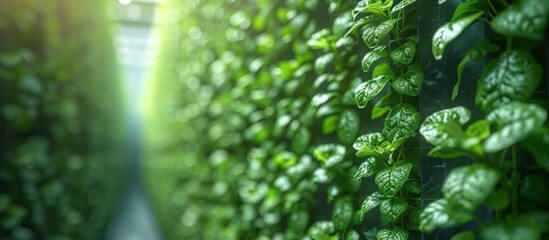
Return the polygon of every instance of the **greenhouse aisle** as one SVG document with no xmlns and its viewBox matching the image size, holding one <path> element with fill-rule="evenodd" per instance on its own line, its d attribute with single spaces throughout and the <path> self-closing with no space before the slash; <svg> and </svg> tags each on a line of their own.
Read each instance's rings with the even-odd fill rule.
<svg viewBox="0 0 549 240">
<path fill-rule="evenodd" d="M 109 226 L 106 236 L 106 240 L 155 240 L 162 239 L 157 220 L 144 187 L 140 170 L 140 155 L 141 123 L 139 109 L 144 82 L 146 78 L 147 71 L 152 64 L 156 43 L 152 36 L 152 22 L 154 7 L 152 3 L 136 2 L 129 4 L 117 4 L 116 20 L 118 29 L 115 43 L 118 59 L 123 68 L 125 96 L 128 104 L 128 116 L 126 120 L 129 132 L 126 157 L 127 178 L 125 182 L 125 186 L 120 201 Z"/>
</svg>

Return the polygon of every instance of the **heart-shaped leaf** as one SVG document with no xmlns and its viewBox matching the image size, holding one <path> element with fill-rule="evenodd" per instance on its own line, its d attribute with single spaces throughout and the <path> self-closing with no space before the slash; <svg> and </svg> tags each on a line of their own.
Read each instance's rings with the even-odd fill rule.
<svg viewBox="0 0 549 240">
<path fill-rule="evenodd" d="M 411 137 L 415 136 L 417 129 L 419 125 L 420 117 L 418 111 L 411 105 L 406 103 L 402 103 L 397 105 L 391 110 L 386 118 L 384 123 L 384 127 L 382 133 L 388 141 L 398 145 L 397 143 Z"/>
<path fill-rule="evenodd" d="M 415 55 L 416 49 L 416 44 L 413 42 L 406 42 L 401 46 L 391 51 L 390 56 L 393 61 L 400 64 L 409 65 L 413 60 Z"/>
<path fill-rule="evenodd" d="M 373 175 L 378 171 L 379 171 L 380 167 L 376 158 L 372 157 L 369 157 L 360 165 L 355 174 L 354 177 L 355 180 L 360 180 L 360 179 L 369 177 Z"/>
<path fill-rule="evenodd" d="M 457 96 L 462 78 L 462 74 L 464 69 L 466 65 L 474 61 L 480 60 L 488 54 L 499 51 L 500 47 L 496 44 L 492 44 L 489 40 L 485 39 L 481 41 L 472 48 L 471 48 L 460 62 L 457 68 L 457 82 L 453 89 L 452 94 L 452 101 Z"/>
<path fill-rule="evenodd" d="M 402 1 L 393 7 L 391 11 L 393 13 L 400 10 L 404 9 L 404 8 L 413 3 L 417 1 L 415 0 L 402 0 Z"/>
<path fill-rule="evenodd" d="M 391 198 L 386 200 L 385 200 L 381 203 L 380 208 L 380 212 L 382 221 L 386 223 L 393 222 L 399 219 L 406 210 L 408 207 L 408 202 L 403 198 Z"/>
<path fill-rule="evenodd" d="M 386 196 L 394 196 L 400 190 L 407 180 L 410 172 L 412 168 L 412 164 L 408 162 L 401 162 L 389 167 L 382 170 L 376 175 L 375 182 L 378 186 L 381 192 Z"/>
<path fill-rule="evenodd" d="M 461 144 L 467 137 L 461 128 L 462 125 L 469 121 L 470 117 L 470 111 L 463 107 L 454 107 L 456 108 L 445 109 L 434 113 L 428 117 L 426 119 L 420 127 L 420 133 L 423 135 L 427 142 L 436 146 L 441 146 L 447 148 L 455 148 L 461 145 Z"/>
<path fill-rule="evenodd" d="M 478 13 L 471 14 L 467 16 L 454 21 L 449 22 L 445 24 L 437 30 L 433 37 L 432 47 L 432 51 L 434 56 L 436 60 L 441 60 L 444 50 L 449 43 L 458 36 L 472 23 L 481 16 L 483 15 L 483 12 L 476 12 Z"/>
<path fill-rule="evenodd" d="M 337 130 L 338 139 L 345 144 L 352 144 L 355 140 L 357 136 L 360 126 L 360 118 L 356 111 L 352 110 L 346 110 L 341 114 Z"/>
<path fill-rule="evenodd" d="M 383 22 L 377 25 L 378 26 L 373 25 L 367 26 L 363 32 L 362 38 L 367 46 L 371 48 L 377 47 L 381 42 L 388 34 L 392 29 L 394 25 L 397 21 L 397 19 L 391 19 Z"/>
<path fill-rule="evenodd" d="M 395 227 L 393 228 L 385 229 L 381 229 L 377 234 L 377 239 L 380 240 L 407 240 L 409 234 L 407 230 Z"/>
<path fill-rule="evenodd" d="M 513 100 L 520 101 L 525 101 L 529 100 L 540 82 L 542 75 L 542 68 L 528 51 L 506 51 L 491 61 L 485 69 L 478 83 L 477 94 L 475 100 L 476 105 L 485 112 L 502 104 Z"/>
<path fill-rule="evenodd" d="M 423 69 L 422 65 L 414 64 L 409 67 L 406 73 L 400 76 L 394 81 L 391 84 L 394 89 L 401 94 L 406 94 L 410 96 L 415 96 L 419 95 L 423 83 L 424 77 Z"/>
<path fill-rule="evenodd" d="M 473 211 L 478 205 L 484 202 L 491 193 L 498 182 L 500 175 L 497 170 L 483 164 L 475 164 L 456 168 L 448 175 L 442 188 L 445 198 L 455 206 L 459 206 L 469 211 Z"/>
<path fill-rule="evenodd" d="M 372 64 L 376 61 L 382 58 L 387 56 L 387 51 L 385 50 L 385 46 L 381 46 L 383 47 L 379 47 L 365 54 L 364 58 L 362 60 L 361 65 L 364 72 L 368 72 Z"/>
<path fill-rule="evenodd" d="M 382 75 L 377 77 L 360 84 L 360 85 L 356 87 L 355 92 L 355 100 L 359 108 L 364 108 L 370 100 L 371 100 L 379 94 L 386 84 L 390 79 L 390 78 L 384 75 Z"/>
<path fill-rule="evenodd" d="M 541 40 L 543 37 L 545 29 L 547 24 L 549 11 L 549 1 L 529 0 L 520 0 L 501 12 L 492 20 L 491 25 L 495 32 L 508 36 L 514 36 L 536 40 Z"/>
<path fill-rule="evenodd" d="M 470 221 L 473 219 L 473 215 L 470 212 L 452 208 L 447 199 L 443 198 L 435 201 L 426 206 L 420 216 L 420 223 L 419 230 L 429 233 L 438 228 L 443 228 L 456 226 Z"/>
<path fill-rule="evenodd" d="M 382 203 L 384 197 L 383 196 L 381 193 L 376 191 L 367 197 L 366 197 L 361 206 L 361 210 L 360 214 L 361 218 L 367 212 L 381 204 L 381 201 Z"/>
<path fill-rule="evenodd" d="M 547 113 L 545 109 L 534 104 L 529 104 L 517 102 L 512 102 L 512 103 L 501 105 L 488 114 L 487 117 L 488 121 L 495 125 L 498 130 L 493 133 L 485 140 L 483 146 L 485 151 L 489 153 L 493 153 L 504 149 L 511 146 L 517 142 L 526 138 L 534 131 L 542 127 L 547 118 Z"/>
</svg>

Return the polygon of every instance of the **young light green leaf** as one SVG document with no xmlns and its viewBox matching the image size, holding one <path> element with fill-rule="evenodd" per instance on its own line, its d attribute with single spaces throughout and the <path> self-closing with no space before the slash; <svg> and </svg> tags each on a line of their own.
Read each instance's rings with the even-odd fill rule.
<svg viewBox="0 0 549 240">
<path fill-rule="evenodd" d="M 394 228 L 382 229 L 378 232 L 377 237 L 378 240 L 407 240 L 409 234 L 407 230 L 395 227 Z"/>
<path fill-rule="evenodd" d="M 487 115 L 488 121 L 496 126 L 497 130 L 486 139 L 483 145 L 485 152 L 492 153 L 500 151 L 526 138 L 534 131 L 542 127 L 547 118 L 547 113 L 545 109 L 534 104 L 529 104 L 517 102 L 513 102 L 499 106 Z"/>
<path fill-rule="evenodd" d="M 377 76 L 384 75 L 389 76 L 393 75 L 391 68 L 387 63 L 388 62 L 382 62 L 375 67 L 372 73 L 372 78 L 379 77 Z"/>
<path fill-rule="evenodd" d="M 348 198 L 343 198 L 336 200 L 333 211 L 332 216 L 332 221 L 335 228 L 339 230 L 343 230 L 346 229 L 350 222 L 352 218 L 354 210 L 353 211 L 353 206 L 352 201 Z"/>
<path fill-rule="evenodd" d="M 456 21 L 469 15 L 473 13 L 482 12 L 487 12 L 491 10 L 489 6 L 489 4 L 487 4 L 485 0 L 467 0 L 460 4 L 459 4 L 453 14 L 451 21 Z"/>
<path fill-rule="evenodd" d="M 324 134 L 328 134 L 332 132 L 336 131 L 339 121 L 339 116 L 337 115 L 331 115 L 333 116 L 326 117 L 323 122 L 322 127 L 322 133 Z"/>
<path fill-rule="evenodd" d="M 380 211 L 382 222 L 389 223 L 389 222 L 393 222 L 399 219 L 406 210 L 408 207 L 408 202 L 403 198 L 392 198 L 385 200 L 381 203 L 380 207 Z"/>
<path fill-rule="evenodd" d="M 343 161 L 346 152 L 345 147 L 340 145 L 334 144 L 324 144 L 316 147 L 313 151 L 313 156 L 320 161 L 327 167 L 330 167 L 335 165 Z"/>
<path fill-rule="evenodd" d="M 360 126 L 360 118 L 356 111 L 352 110 L 346 110 L 341 114 L 337 130 L 337 134 L 340 141 L 345 144 L 352 144 L 355 140 L 357 136 Z"/>
<path fill-rule="evenodd" d="M 543 38 L 548 19 L 549 9 L 549 1 L 529 0 L 519 0 L 501 12 L 492 19 L 491 25 L 495 32 L 508 36 L 513 36 L 535 40 L 540 40 Z"/>
<path fill-rule="evenodd" d="M 447 199 L 443 198 L 444 199 L 439 199 L 429 204 L 423 211 L 420 216 L 420 223 L 419 230 L 425 232 L 430 233 L 437 228 L 444 228 L 456 226 L 467 222 L 471 221 L 474 217 L 470 212 L 459 209 L 455 209 L 451 208 L 449 204 Z"/>
<path fill-rule="evenodd" d="M 415 55 L 416 49 L 416 44 L 413 42 L 406 42 L 401 46 L 391 51 L 390 56 L 393 61 L 400 64 L 409 65 L 413 60 Z"/>
<path fill-rule="evenodd" d="M 402 0 L 401 2 L 396 5 L 392 8 L 391 13 L 393 13 L 395 12 L 403 9 L 409 5 L 417 1 L 415 0 Z"/>
<path fill-rule="evenodd" d="M 384 10 L 388 10 L 393 4 L 393 0 L 384 0 L 381 6 L 381 9 Z"/>
<path fill-rule="evenodd" d="M 361 212 L 360 216 L 362 220 L 363 215 L 367 212 L 381 204 L 381 203 L 383 200 L 383 195 L 379 192 L 377 191 L 366 197 L 361 206 Z"/>
<path fill-rule="evenodd" d="M 377 77 L 360 84 L 360 85 L 356 87 L 355 92 L 355 100 L 359 108 L 364 108 L 370 100 L 371 100 L 379 94 L 386 84 L 390 79 L 386 75 L 382 75 Z"/>
<path fill-rule="evenodd" d="M 353 178 L 356 180 L 360 180 L 360 179 L 369 177 L 373 175 L 378 171 L 380 167 L 376 158 L 372 157 L 369 157 L 360 165 L 355 174 Z"/>
<path fill-rule="evenodd" d="M 353 144 L 353 148 L 358 151 L 356 154 L 359 157 L 380 157 L 393 151 L 390 147 L 390 142 L 385 141 L 385 139 L 383 135 L 379 133 L 371 133 L 364 135 L 360 136 Z"/>
<path fill-rule="evenodd" d="M 387 51 L 385 50 L 385 46 L 381 46 L 383 47 L 379 47 L 365 54 L 364 58 L 362 60 L 361 65 L 364 72 L 368 72 L 372 64 L 376 61 L 382 58 L 387 56 Z"/>
<path fill-rule="evenodd" d="M 398 193 L 398 192 L 407 180 L 410 172 L 412 168 L 412 164 L 407 162 L 401 162 L 389 167 L 382 170 L 376 175 L 375 182 L 378 186 L 381 192 L 386 196 L 393 196 Z"/>
<path fill-rule="evenodd" d="M 455 21 L 449 22 L 445 24 L 437 30 L 433 37 L 432 47 L 432 51 L 434 56 L 436 60 L 441 60 L 444 50 L 448 44 L 460 34 L 472 23 L 481 16 L 483 15 L 483 12 L 479 12 L 477 13 L 471 14 Z"/>
<path fill-rule="evenodd" d="M 401 94 L 406 94 L 410 96 L 415 96 L 419 95 L 423 83 L 424 77 L 423 69 L 422 65 L 416 64 L 410 66 L 407 70 L 406 74 L 400 76 L 394 81 L 391 84 L 394 89 Z"/>
<path fill-rule="evenodd" d="M 474 164 L 456 168 L 451 171 L 446 180 L 442 188 L 445 198 L 455 206 L 459 206 L 469 211 L 474 211 L 478 205 L 485 201 L 487 197 L 491 194 L 500 177 L 498 171 L 484 164 Z"/>
<path fill-rule="evenodd" d="M 394 25 L 397 21 L 397 19 L 391 19 L 383 22 L 376 26 L 374 25 L 367 26 L 363 32 L 362 38 L 365 43 L 369 48 L 373 48 L 378 46 L 381 42 L 388 34 L 392 29 Z"/>
<path fill-rule="evenodd" d="M 456 108 L 445 109 L 434 113 L 428 117 L 426 119 L 420 127 L 420 132 L 430 144 L 447 148 L 457 148 L 467 136 L 463 131 L 460 126 L 466 123 L 470 118 L 470 111 L 463 107 L 454 107 Z"/>
<path fill-rule="evenodd" d="M 521 101 L 525 101 L 529 100 L 537 87 L 542 77 L 542 68 L 528 51 L 506 51 L 491 61 L 484 70 L 477 87 L 477 94 L 475 100 L 476 105 L 482 110 L 486 112 L 502 104 L 514 100 Z"/>
<path fill-rule="evenodd" d="M 395 143 L 402 141 L 410 137 L 415 136 L 417 129 L 419 125 L 420 117 L 418 111 L 412 105 L 405 103 L 401 103 L 392 108 L 385 120 L 383 129 L 382 133 L 388 141 Z M 401 144 L 398 144 L 395 148 Z"/>
<path fill-rule="evenodd" d="M 453 89 L 452 94 L 452 101 L 457 96 L 462 78 L 462 74 L 464 69 L 466 65 L 470 63 L 481 59 L 490 53 L 496 52 L 500 50 L 499 46 L 491 43 L 488 39 L 483 39 L 479 43 L 469 50 L 462 60 L 460 62 L 457 68 L 457 82 Z"/>
</svg>

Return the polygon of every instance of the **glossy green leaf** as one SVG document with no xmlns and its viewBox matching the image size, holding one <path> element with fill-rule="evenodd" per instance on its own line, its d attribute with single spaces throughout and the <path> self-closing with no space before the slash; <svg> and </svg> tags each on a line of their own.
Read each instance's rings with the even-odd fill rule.
<svg viewBox="0 0 549 240">
<path fill-rule="evenodd" d="M 442 57 L 444 50 L 449 43 L 458 36 L 472 23 L 481 16 L 483 15 L 483 12 L 479 12 L 477 13 L 471 14 L 467 16 L 462 18 L 445 24 L 439 28 L 433 37 L 432 47 L 432 51 L 435 59 L 440 60 Z"/>
<path fill-rule="evenodd" d="M 400 64 L 409 65 L 413 60 L 415 55 L 416 49 L 416 44 L 413 42 L 406 42 L 401 46 L 391 51 L 390 56 L 393 61 Z"/>
<path fill-rule="evenodd" d="M 472 211 L 480 204 L 485 201 L 487 197 L 491 194 L 500 177 L 498 171 L 484 164 L 474 164 L 453 169 L 447 177 L 442 188 L 445 197 L 450 202 L 456 206 L 459 206 L 467 210 Z"/>
<path fill-rule="evenodd" d="M 477 92 L 475 100 L 476 105 L 485 112 L 502 104 L 507 103 L 513 100 L 520 101 L 525 101 L 529 100 L 540 82 L 542 75 L 542 68 L 528 51 L 506 51 L 491 61 L 485 69 L 478 83 Z"/>
<path fill-rule="evenodd" d="M 319 74 L 323 73 L 326 67 L 331 63 L 335 56 L 333 53 L 327 53 L 317 58 L 314 63 L 314 68 L 316 73 Z"/>
<path fill-rule="evenodd" d="M 308 231 L 308 235 L 312 238 L 316 240 L 324 240 L 331 239 L 330 236 L 335 230 L 334 224 L 332 222 L 328 221 L 320 221 L 316 222 L 310 227 Z"/>
<path fill-rule="evenodd" d="M 467 0 L 460 4 L 459 4 L 453 14 L 451 21 L 456 21 L 474 13 L 483 12 L 487 12 L 491 10 L 491 9 L 485 0 Z"/>
<path fill-rule="evenodd" d="M 379 133 L 371 133 L 369 134 L 363 135 L 356 139 L 356 140 L 353 144 L 353 148 L 358 151 L 356 154 L 359 157 L 380 157 L 385 154 L 392 152 L 395 149 L 390 149 L 390 142 L 385 141 L 385 139 L 383 135 Z"/>
<path fill-rule="evenodd" d="M 343 198 L 336 200 L 332 214 L 332 221 L 334 225 L 335 229 L 342 230 L 346 229 L 350 222 L 354 212 L 353 207 L 352 201 L 348 198 Z"/>
<path fill-rule="evenodd" d="M 485 151 L 489 153 L 500 151 L 526 138 L 534 131 L 542 127 L 547 118 L 547 113 L 545 109 L 534 104 L 529 104 L 517 102 L 513 102 L 499 106 L 487 115 L 487 119 L 496 126 L 497 130 L 488 137 L 484 142 L 483 146 Z"/>
<path fill-rule="evenodd" d="M 324 144 L 316 147 L 313 151 L 313 156 L 317 159 L 321 161 L 326 167 L 330 167 L 335 165 L 343 161 L 346 152 L 345 147 L 340 145 L 334 144 Z"/>
<path fill-rule="evenodd" d="M 365 16 L 365 17 L 360 19 L 354 23 L 350 29 L 348 30 L 344 36 L 345 37 L 347 36 L 358 29 L 366 24 L 378 19 L 373 16 L 369 15 L 370 16 Z"/>
<path fill-rule="evenodd" d="M 443 198 L 435 201 L 426 206 L 420 216 L 420 225 L 419 230 L 429 233 L 433 231 L 438 228 L 445 228 L 452 227 L 471 221 L 474 217 L 470 212 L 459 209 L 455 209 L 451 208 L 447 199 Z"/>
<path fill-rule="evenodd" d="M 357 112 L 353 110 L 345 110 L 340 116 L 337 132 L 338 137 L 341 142 L 347 145 L 352 144 L 355 140 L 357 136 L 360 126 L 360 118 Z"/>
<path fill-rule="evenodd" d="M 355 100 L 359 108 L 364 108 L 370 100 L 371 100 L 379 94 L 389 80 L 389 77 L 382 75 L 367 81 L 363 83 L 356 87 L 355 92 Z"/>
<path fill-rule="evenodd" d="M 393 13 L 395 12 L 403 9 L 409 5 L 416 2 L 416 0 L 402 0 L 402 1 L 393 7 L 391 11 Z"/>
<path fill-rule="evenodd" d="M 376 26 L 374 25 L 367 26 L 363 32 L 362 37 L 365 43 L 369 48 L 373 48 L 378 46 L 381 42 L 388 34 L 392 29 L 394 25 L 397 21 L 396 19 L 391 19 L 383 22 Z"/>
<path fill-rule="evenodd" d="M 399 219 L 407 209 L 408 207 L 408 203 L 406 199 L 402 198 L 391 198 L 386 200 L 385 200 L 381 203 L 380 208 L 380 212 L 382 221 L 387 223 L 392 222 L 393 222 Z"/>
<path fill-rule="evenodd" d="M 393 75 L 392 71 L 390 67 L 387 63 L 388 62 L 382 62 L 375 67 L 372 73 L 372 78 L 375 78 L 382 75 L 391 76 Z"/>
<path fill-rule="evenodd" d="M 428 117 L 426 119 L 420 127 L 420 133 L 423 135 L 427 142 L 436 146 L 441 146 L 447 148 L 457 148 L 467 136 L 460 126 L 469 121 L 470 117 L 470 111 L 463 107 L 454 107 L 456 108 L 445 109 L 434 113 Z"/>
<path fill-rule="evenodd" d="M 392 108 L 396 103 L 396 102 L 392 97 L 391 92 L 390 92 L 384 96 L 378 101 L 377 101 L 372 109 L 371 115 L 371 119 L 376 119 L 384 115 L 392 109 Z"/>
<path fill-rule="evenodd" d="M 354 177 L 355 180 L 360 180 L 360 179 L 369 177 L 373 175 L 379 171 L 380 167 L 376 158 L 372 157 L 369 157 L 360 165 L 355 174 Z"/>
<path fill-rule="evenodd" d="M 366 197 L 361 206 L 361 218 L 367 212 L 381 204 L 381 203 L 383 200 L 383 196 L 381 193 L 377 191 Z"/>
<path fill-rule="evenodd" d="M 397 147 L 401 144 L 404 139 L 415 136 L 417 129 L 419 125 L 420 117 L 418 111 L 411 105 L 406 103 L 402 103 L 397 105 L 391 110 L 386 118 L 384 123 L 384 127 L 382 133 L 386 138 L 387 140 L 392 142 L 397 145 L 394 146 Z"/>
<path fill-rule="evenodd" d="M 540 40 L 543 38 L 548 19 L 549 9 L 549 1 L 529 0 L 519 0 L 498 14 L 492 19 L 491 25 L 495 32 L 508 36 L 513 36 L 535 40 Z"/>
<path fill-rule="evenodd" d="M 409 174 L 412 168 L 412 164 L 407 162 L 401 162 L 389 167 L 382 170 L 376 175 L 375 182 L 378 186 L 381 192 L 386 196 L 393 196 L 398 193 L 398 192 L 408 179 Z"/>
<path fill-rule="evenodd" d="M 479 43 L 469 50 L 462 60 L 460 62 L 457 68 L 457 82 L 453 89 L 452 94 L 452 101 L 458 94 L 460 85 L 463 71 L 466 65 L 472 62 L 477 61 L 481 59 L 487 55 L 487 54 L 496 52 L 500 50 L 499 46 L 490 42 L 489 40 L 483 38 Z"/>
<path fill-rule="evenodd" d="M 435 146 L 428 154 L 429 157 L 438 158 L 454 158 L 462 156 L 466 153 L 455 149 L 442 147 L 443 146 Z"/>
<path fill-rule="evenodd" d="M 386 51 L 384 46 L 375 49 L 365 54 L 364 58 L 362 60 L 361 65 L 364 72 L 368 72 L 372 64 L 376 61 L 382 58 L 387 56 L 387 51 Z"/>
<path fill-rule="evenodd" d="M 418 96 L 420 92 L 423 83 L 424 77 L 423 69 L 422 65 L 414 64 L 409 67 L 406 73 L 400 76 L 394 81 L 391 84 L 396 91 L 401 94 L 405 94 L 411 96 Z"/>
<path fill-rule="evenodd" d="M 377 239 L 380 240 L 407 240 L 409 234 L 407 230 L 395 227 L 394 228 L 382 229 L 377 233 Z"/>
</svg>

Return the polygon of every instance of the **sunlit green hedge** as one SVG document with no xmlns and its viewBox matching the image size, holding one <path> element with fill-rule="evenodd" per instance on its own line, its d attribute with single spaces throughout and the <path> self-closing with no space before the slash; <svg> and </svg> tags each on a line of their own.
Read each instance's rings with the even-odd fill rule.
<svg viewBox="0 0 549 240">
<path fill-rule="evenodd" d="M 113 202 L 121 158 L 121 137 L 122 103 L 117 68 L 106 11 L 106 1 L 38 0 L 12 1 L 2 0 L 0 4 L 0 192 L 0 239 L 102 239 Z"/>
</svg>

